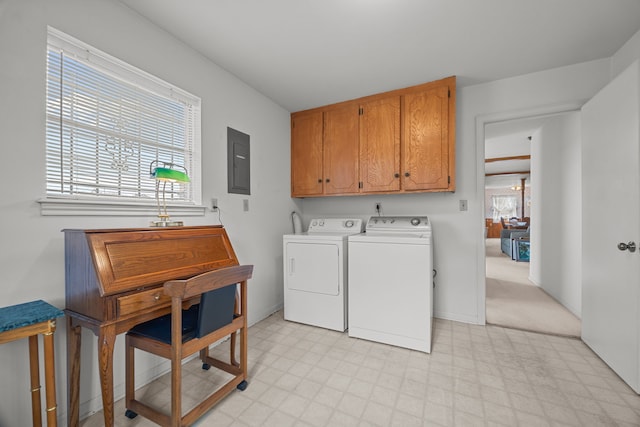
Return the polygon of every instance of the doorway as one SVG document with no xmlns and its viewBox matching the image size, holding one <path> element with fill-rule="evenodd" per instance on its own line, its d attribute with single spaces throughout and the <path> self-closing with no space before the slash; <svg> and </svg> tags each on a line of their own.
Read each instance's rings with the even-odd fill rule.
<svg viewBox="0 0 640 427">
<path fill-rule="evenodd" d="M 562 161 L 579 164 L 579 150 L 577 162 L 570 162 L 571 151 L 579 137 L 573 130 L 579 128 L 579 113 L 561 111 L 511 118 L 507 120 L 486 120 L 483 125 L 484 166 L 482 180 L 485 197 L 484 222 L 495 229 L 485 239 L 484 257 L 485 275 L 485 314 L 487 323 L 545 333 L 580 337 L 580 322 L 576 314 L 580 310 L 579 295 L 566 295 L 580 286 L 580 277 L 565 277 L 566 271 L 555 256 L 565 254 L 564 237 L 559 237 L 557 223 L 565 223 L 567 218 L 580 211 L 578 199 L 573 213 L 568 213 L 569 206 L 565 201 L 573 198 L 562 193 L 566 184 L 558 185 L 559 181 L 579 181 L 579 169 L 569 176 Z M 498 216 L 503 216 L 510 208 L 518 224 L 526 230 L 509 230 L 498 222 Z M 514 243 L 527 249 L 523 260 Z M 513 199 L 513 207 L 496 199 Z M 580 225 L 572 224 L 580 233 Z M 563 142 L 565 136 L 569 142 Z"/>
</svg>

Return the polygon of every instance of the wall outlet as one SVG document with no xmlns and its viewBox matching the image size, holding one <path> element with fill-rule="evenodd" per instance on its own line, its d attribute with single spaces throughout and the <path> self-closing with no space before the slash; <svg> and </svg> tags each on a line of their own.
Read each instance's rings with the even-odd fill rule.
<svg viewBox="0 0 640 427">
<path fill-rule="evenodd" d="M 459 210 L 462 211 L 467 211 L 468 209 L 467 200 L 459 200 Z"/>
<path fill-rule="evenodd" d="M 381 202 L 376 202 L 374 206 L 375 212 L 379 215 L 381 215 L 382 211 L 382 206 Z"/>
<path fill-rule="evenodd" d="M 214 213 L 215 212 L 218 210 L 218 199 L 216 198 L 212 198 L 211 201 L 211 209 Z"/>
</svg>

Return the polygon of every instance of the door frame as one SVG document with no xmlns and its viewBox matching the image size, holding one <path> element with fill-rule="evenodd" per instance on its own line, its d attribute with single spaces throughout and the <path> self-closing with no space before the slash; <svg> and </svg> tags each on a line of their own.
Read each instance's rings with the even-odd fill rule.
<svg viewBox="0 0 640 427">
<path fill-rule="evenodd" d="M 485 216 L 485 158 L 485 125 L 499 122 L 531 118 L 551 117 L 559 114 L 579 111 L 587 99 L 567 103 L 541 106 L 495 113 L 484 114 L 476 116 L 476 151 L 477 155 L 476 164 L 476 178 L 477 186 L 476 193 L 480 199 L 477 223 L 483 225 Z M 486 256 L 484 232 L 484 225 L 478 228 L 477 265 L 477 293 L 476 298 L 479 324 L 486 325 Z"/>
</svg>

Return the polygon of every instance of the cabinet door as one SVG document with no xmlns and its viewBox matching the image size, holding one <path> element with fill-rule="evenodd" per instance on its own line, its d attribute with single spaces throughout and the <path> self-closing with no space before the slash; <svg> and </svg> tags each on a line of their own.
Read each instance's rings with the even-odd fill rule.
<svg viewBox="0 0 640 427">
<path fill-rule="evenodd" d="M 353 104 L 345 107 L 326 110 L 324 114 L 324 134 L 323 147 L 324 169 L 324 194 L 353 194 L 359 191 L 358 181 L 359 175 L 359 149 L 358 104 Z"/>
<path fill-rule="evenodd" d="M 420 92 L 406 94 L 403 98 L 403 115 L 402 186 L 403 190 L 437 190 L 448 189 L 450 184 L 450 157 L 449 114 L 449 90 L 447 85 Z"/>
<path fill-rule="evenodd" d="M 317 195 L 321 195 L 323 191 L 322 174 L 322 138 L 323 118 L 322 111 L 292 116 L 291 151 L 291 193 L 292 197 L 300 197 Z"/>
<path fill-rule="evenodd" d="M 400 169 L 400 96 L 391 97 L 372 101 L 362 104 L 360 119 L 360 161 L 362 188 L 362 192 L 377 192 L 398 191 L 400 187 L 399 173 Z"/>
</svg>

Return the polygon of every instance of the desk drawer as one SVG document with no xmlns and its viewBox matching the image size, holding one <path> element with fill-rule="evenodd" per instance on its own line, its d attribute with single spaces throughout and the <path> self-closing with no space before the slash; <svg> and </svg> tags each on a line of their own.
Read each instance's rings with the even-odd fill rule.
<svg viewBox="0 0 640 427">
<path fill-rule="evenodd" d="M 124 316 L 150 310 L 171 304 L 171 297 L 164 294 L 163 287 L 152 289 L 129 295 L 120 297 L 117 300 L 117 309 L 118 317 Z"/>
</svg>

